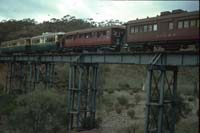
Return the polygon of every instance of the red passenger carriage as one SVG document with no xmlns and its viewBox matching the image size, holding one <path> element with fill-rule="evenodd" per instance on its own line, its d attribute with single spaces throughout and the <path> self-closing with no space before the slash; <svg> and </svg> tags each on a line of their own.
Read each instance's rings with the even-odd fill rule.
<svg viewBox="0 0 200 133">
<path fill-rule="evenodd" d="M 159 16 L 149 18 L 141 19 L 134 20 L 127 23 L 127 42 L 129 45 L 129 47 L 135 50 L 151 50 L 155 49 L 158 50 L 162 49 L 167 50 L 192 50 L 195 48 L 199 47 L 199 11 L 189 12 L 178 9 L 179 10 L 174 10 L 171 12 L 167 11 L 165 12 L 161 12 L 161 15 Z"/>
<path fill-rule="evenodd" d="M 96 48 L 105 49 L 116 49 L 120 49 L 122 45 L 123 43 L 124 45 L 125 33 L 125 27 L 123 26 L 108 26 L 110 27 L 93 28 L 80 30 L 66 33 L 64 39 L 64 47 L 70 49 L 83 49 L 81 50 L 88 49 L 98 49 Z"/>
</svg>

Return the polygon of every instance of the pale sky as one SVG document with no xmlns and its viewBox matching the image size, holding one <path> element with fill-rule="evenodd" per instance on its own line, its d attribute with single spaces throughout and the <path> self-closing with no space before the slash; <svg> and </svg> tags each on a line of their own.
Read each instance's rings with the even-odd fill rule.
<svg viewBox="0 0 200 133">
<path fill-rule="evenodd" d="M 42 22 L 46 20 L 50 20 L 52 18 L 57 18 L 59 19 L 68 14 L 77 18 L 92 18 L 98 22 L 109 19 L 117 19 L 124 22 L 138 18 L 152 17 L 160 14 L 161 11 L 170 11 L 176 9 L 181 9 L 190 11 L 199 10 L 199 0 L 193 1 L 166 1 L 168 0 L 162 1 L 144 1 L 140 0 L 136 1 L 135 0 L 129 1 L 125 0 L 117 1 L 119 0 L 114 1 L 106 0 L 0 0 L 0 20 L 15 19 L 32 18 L 39 22 Z"/>
</svg>

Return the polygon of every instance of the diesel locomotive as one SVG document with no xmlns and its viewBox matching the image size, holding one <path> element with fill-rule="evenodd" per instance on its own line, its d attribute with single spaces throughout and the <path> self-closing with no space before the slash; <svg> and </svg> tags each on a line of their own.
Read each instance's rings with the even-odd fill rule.
<svg viewBox="0 0 200 133">
<path fill-rule="evenodd" d="M 142 19 L 138 19 L 129 21 L 123 25 L 117 26 L 110 26 L 84 29 L 65 33 L 64 32 L 52 33 L 43 33 L 42 35 L 29 38 L 22 38 L 15 40 L 10 41 L 2 42 L 0 46 L 0 54 L 24 53 L 43 52 L 41 53 L 50 52 L 81 52 L 85 50 L 90 51 L 103 50 L 116 51 L 120 51 L 125 48 L 129 51 L 152 51 L 150 52 L 159 51 L 197 51 L 199 48 L 199 11 L 195 11 L 189 12 L 178 9 L 171 12 L 167 11 L 163 12 L 155 17 L 149 17 Z"/>
</svg>

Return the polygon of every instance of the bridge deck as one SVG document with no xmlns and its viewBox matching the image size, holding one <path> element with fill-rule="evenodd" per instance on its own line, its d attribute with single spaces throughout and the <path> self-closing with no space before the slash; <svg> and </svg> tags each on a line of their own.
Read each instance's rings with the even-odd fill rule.
<svg viewBox="0 0 200 133">
<path fill-rule="evenodd" d="M 39 62 L 46 63 L 44 62 L 71 63 L 89 63 L 110 64 L 142 64 L 146 65 L 150 64 L 159 65 L 183 66 L 198 66 L 199 64 L 199 54 L 197 53 L 193 53 L 183 52 L 181 53 L 102 53 L 104 54 L 96 53 L 75 54 L 42 54 L 22 55 L 8 55 L 6 56 L 0 55 L 0 63 L 6 62 L 10 62 L 14 61 L 19 62 Z"/>
</svg>

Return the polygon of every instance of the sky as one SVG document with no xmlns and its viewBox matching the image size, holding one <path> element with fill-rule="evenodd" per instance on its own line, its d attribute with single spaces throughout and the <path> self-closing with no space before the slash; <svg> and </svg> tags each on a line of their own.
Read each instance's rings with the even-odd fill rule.
<svg viewBox="0 0 200 133">
<path fill-rule="evenodd" d="M 93 18 L 97 22 L 112 19 L 117 20 L 117 19 L 124 22 L 138 18 L 146 18 L 147 16 L 152 17 L 160 14 L 161 11 L 170 11 L 176 9 L 181 9 L 190 11 L 199 10 L 199 0 L 187 1 L 167 1 L 169 0 L 162 1 L 156 0 L 152 1 L 148 1 L 138 0 L 139 1 L 131 0 L 120 0 L 122 1 L 117 0 L 113 1 L 109 0 L 0 0 L 0 21 L 5 20 L 11 19 L 15 19 L 19 20 L 25 18 L 29 18 L 34 19 L 39 22 L 50 20 L 51 18 L 55 18 L 59 19 L 68 14 L 77 18 Z"/>
</svg>

